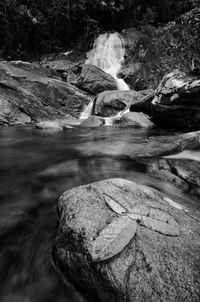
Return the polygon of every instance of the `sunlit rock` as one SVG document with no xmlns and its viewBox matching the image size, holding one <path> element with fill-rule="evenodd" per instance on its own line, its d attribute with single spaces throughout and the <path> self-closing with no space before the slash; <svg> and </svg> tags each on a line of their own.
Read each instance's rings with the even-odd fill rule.
<svg viewBox="0 0 200 302">
<path fill-rule="evenodd" d="M 0 110 L 1 108 L 0 120 L 3 123 L 8 123 L 18 122 L 23 124 L 33 122 L 39 122 L 45 120 L 63 119 L 67 117 L 67 114 L 71 114 L 75 117 L 78 117 L 84 105 L 89 103 L 91 99 L 88 95 L 81 91 L 77 88 L 58 79 L 48 77 L 44 70 L 41 69 L 33 64 L 24 63 L 20 61 L 19 63 L 9 62 L 0 62 Z"/>
</svg>

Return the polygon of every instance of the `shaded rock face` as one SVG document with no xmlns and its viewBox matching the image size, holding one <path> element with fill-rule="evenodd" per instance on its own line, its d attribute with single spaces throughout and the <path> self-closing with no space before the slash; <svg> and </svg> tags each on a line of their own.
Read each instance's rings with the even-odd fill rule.
<svg viewBox="0 0 200 302">
<path fill-rule="evenodd" d="M 140 50 L 142 52 L 143 49 L 143 58 L 145 54 L 146 56 L 147 54 L 147 52 L 152 52 L 153 47 L 151 41 L 146 35 L 134 28 L 130 28 L 122 31 L 120 33 L 124 42 L 124 46 L 126 49 L 126 56 L 125 61 L 128 62 L 133 61 L 135 56 L 138 55 Z"/>
<path fill-rule="evenodd" d="M 153 128 L 154 126 L 154 125 L 150 120 L 148 116 L 140 112 L 141 113 L 133 112 L 130 112 L 123 114 L 119 122 L 119 125 L 123 127 L 127 127 L 128 126 L 136 128 Z"/>
<path fill-rule="evenodd" d="M 164 77 L 159 86 L 156 92 L 156 95 L 152 103 L 152 114 L 156 123 L 166 127 L 189 130 L 192 129 L 196 130 L 200 129 L 200 77 L 195 75 L 183 72 L 177 70 Z"/>
<path fill-rule="evenodd" d="M 199 277 L 200 269 L 200 248 L 199 244 L 200 236 L 200 219 L 192 213 L 185 211 L 182 207 L 159 192 L 146 186 L 138 185 L 133 182 L 121 179 L 110 179 L 75 188 L 64 193 L 60 199 L 58 210 L 60 218 L 60 226 L 54 249 L 54 261 L 62 273 L 81 290 L 90 296 L 89 301 L 118 302 L 125 301 L 199 301 L 200 293 L 200 281 Z"/>
<path fill-rule="evenodd" d="M 99 94 L 96 98 L 94 104 L 94 114 L 106 117 L 113 116 L 117 114 L 119 112 L 123 110 L 128 106 L 130 106 L 135 103 L 137 102 L 143 97 L 149 94 L 151 92 L 148 90 L 146 90 L 138 92 L 133 90 L 123 91 L 115 90 L 117 91 L 105 91 Z"/>
<path fill-rule="evenodd" d="M 136 102 L 130 105 L 130 111 L 137 112 L 142 112 L 150 116 L 152 116 L 152 113 L 151 108 L 152 102 L 155 96 L 155 92 L 152 90 L 145 90 L 148 92 L 145 96 L 144 94 L 141 99 Z"/>
<path fill-rule="evenodd" d="M 93 65 L 87 64 L 83 64 L 85 65 L 80 65 L 74 66 L 72 70 L 69 74 L 67 78 L 67 82 L 68 81 L 95 95 L 103 91 L 108 90 L 113 90 L 117 89 L 117 84 L 114 78 L 109 74 L 105 72 L 99 68 Z"/>
<path fill-rule="evenodd" d="M 18 122 L 22 124 L 32 122 L 39 122 L 43 120 L 62 119 L 70 114 L 77 118 L 84 105 L 90 102 L 91 98 L 88 94 L 81 91 L 77 88 L 58 79 L 47 77 L 44 70 L 36 66 L 34 69 L 34 65 L 26 64 L 23 61 L 20 65 L 13 62 L 2 62 L 0 65 L 0 118 L 1 124 L 6 124 Z"/>
<path fill-rule="evenodd" d="M 126 51 L 125 58 L 122 68 L 119 72 L 119 76 L 123 78 L 125 82 L 129 85 L 131 89 L 140 90 L 155 86 L 153 76 L 151 72 L 152 68 L 152 63 L 154 66 L 154 62 L 156 55 L 156 51 L 153 45 L 151 40 L 148 36 L 134 28 L 130 28 L 122 31 L 120 34 L 123 40 Z"/>
<path fill-rule="evenodd" d="M 138 91 L 141 90 L 147 89 L 149 85 L 149 72 L 143 63 L 134 63 L 136 64 L 131 64 L 127 66 L 123 66 L 117 75 L 121 78 L 128 84 L 130 88 Z"/>
</svg>

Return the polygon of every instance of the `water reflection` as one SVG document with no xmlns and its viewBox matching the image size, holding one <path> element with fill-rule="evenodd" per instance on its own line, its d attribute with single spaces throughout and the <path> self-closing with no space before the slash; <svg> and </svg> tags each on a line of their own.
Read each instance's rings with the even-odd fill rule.
<svg viewBox="0 0 200 302">
<path fill-rule="evenodd" d="M 102 179 L 113 177 L 119 177 L 128 179 L 155 187 L 167 193 L 177 201 L 190 205 L 191 199 L 184 195 L 178 190 L 161 180 L 157 180 L 146 173 L 149 160 L 139 158 L 130 159 L 129 154 L 134 146 L 139 146 L 147 142 L 150 134 L 155 138 L 159 135 L 166 136 L 172 134 L 165 132 L 160 133 L 113 128 L 76 130 L 60 133 L 50 133 L 29 128 L 0 128 L 0 247 L 0 301 L 5 302 L 38 302 L 59 302 L 63 301 L 78 302 L 84 301 L 69 284 L 65 284 L 54 270 L 51 264 L 51 248 L 56 235 L 58 223 L 56 215 L 56 208 L 57 200 L 61 193 L 70 188 Z M 198 206 L 194 199 L 193 205 Z"/>
</svg>

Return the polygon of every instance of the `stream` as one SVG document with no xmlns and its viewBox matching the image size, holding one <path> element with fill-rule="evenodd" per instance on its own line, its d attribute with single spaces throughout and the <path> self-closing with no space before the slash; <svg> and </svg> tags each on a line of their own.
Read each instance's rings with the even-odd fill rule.
<svg viewBox="0 0 200 302">
<path fill-rule="evenodd" d="M 148 140 L 149 136 L 156 138 L 173 134 L 166 131 L 156 130 L 151 131 L 128 128 L 119 128 L 110 126 L 93 129 L 76 128 L 65 132 L 51 132 L 34 129 L 30 127 L 6 127 L 0 128 L 0 171 L 1 175 L 0 182 L 0 241 L 0 301 L 5 302 L 62 302 L 79 302 L 83 301 L 69 284 L 64 284 L 59 275 L 53 268 L 51 260 L 51 253 L 58 227 L 56 211 L 57 201 L 60 195 L 65 191 L 73 187 L 108 178 L 117 177 L 129 179 L 141 184 L 147 184 L 165 193 L 179 203 L 199 208 L 199 203 L 175 188 L 148 175 L 146 168 L 148 160 L 137 157 L 131 158 L 125 154 L 131 153 L 131 147 L 134 142 L 141 143 Z"/>
</svg>

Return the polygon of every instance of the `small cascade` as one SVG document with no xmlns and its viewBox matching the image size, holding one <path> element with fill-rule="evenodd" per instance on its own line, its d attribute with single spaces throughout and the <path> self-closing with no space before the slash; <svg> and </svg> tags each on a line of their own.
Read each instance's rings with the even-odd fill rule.
<svg viewBox="0 0 200 302">
<path fill-rule="evenodd" d="M 111 75 L 116 81 L 119 90 L 130 90 L 128 86 L 123 79 L 118 78 L 117 74 L 120 69 L 122 62 L 124 61 L 125 51 L 121 37 L 118 33 L 106 33 L 101 35 L 95 40 L 93 48 L 87 55 L 87 59 L 85 63 L 88 64 L 94 65 L 101 69 L 105 72 Z M 91 114 L 93 104 L 89 103 L 89 104 L 81 114 L 80 118 L 84 119 L 88 118 Z M 109 124 L 110 126 L 110 121 Z"/>
<path fill-rule="evenodd" d="M 88 105 L 85 106 L 83 110 L 80 114 L 79 118 L 82 119 L 86 119 L 91 115 L 92 115 L 93 104 L 93 100 L 91 100 Z"/>
<path fill-rule="evenodd" d="M 118 113 L 117 115 L 110 117 L 106 117 L 104 118 L 105 122 L 105 126 L 109 126 L 113 125 L 115 120 L 119 120 L 123 114 L 125 114 L 129 112 L 130 112 L 130 107 L 128 104 L 125 109 L 119 112 Z"/>
</svg>

